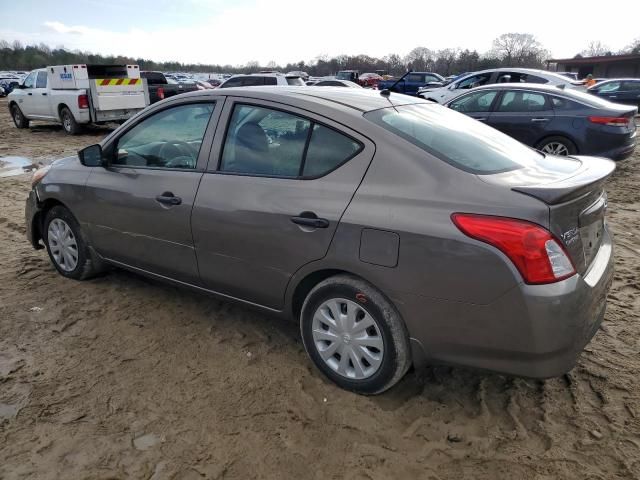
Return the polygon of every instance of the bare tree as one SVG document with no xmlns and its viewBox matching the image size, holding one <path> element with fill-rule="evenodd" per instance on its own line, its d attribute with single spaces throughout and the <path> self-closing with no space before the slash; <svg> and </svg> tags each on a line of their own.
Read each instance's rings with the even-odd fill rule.
<svg viewBox="0 0 640 480">
<path fill-rule="evenodd" d="M 582 56 L 586 56 L 588 57 L 610 55 L 611 53 L 611 49 L 600 41 L 591 41 L 588 45 L 586 49 L 585 49 L 580 52 Z"/>
<path fill-rule="evenodd" d="M 640 37 L 638 37 L 629 45 L 624 49 L 623 53 L 634 54 L 640 54 Z"/>
<path fill-rule="evenodd" d="M 544 59 L 548 54 L 539 41 L 532 34 L 524 33 L 505 33 L 496 38 L 493 43 L 493 54 L 507 64 L 507 66 L 541 66 Z"/>
</svg>

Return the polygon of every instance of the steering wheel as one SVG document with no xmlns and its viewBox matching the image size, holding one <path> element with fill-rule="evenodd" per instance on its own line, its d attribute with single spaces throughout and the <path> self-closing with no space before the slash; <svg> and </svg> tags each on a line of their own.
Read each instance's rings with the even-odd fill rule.
<svg viewBox="0 0 640 480">
<path fill-rule="evenodd" d="M 167 159 L 164 165 L 167 168 L 180 168 L 185 162 L 185 156 L 188 160 L 188 166 L 183 168 L 194 168 L 196 161 L 192 154 L 192 149 L 190 145 L 184 141 L 174 140 L 163 144 L 158 151 L 158 157 L 162 159 Z"/>
</svg>

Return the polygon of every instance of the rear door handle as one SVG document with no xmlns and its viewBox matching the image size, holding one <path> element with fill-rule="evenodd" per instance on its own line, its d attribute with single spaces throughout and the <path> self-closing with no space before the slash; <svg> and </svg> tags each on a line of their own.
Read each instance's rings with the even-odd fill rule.
<svg viewBox="0 0 640 480">
<path fill-rule="evenodd" d="M 44 92 L 42 93 L 41 94 L 41 95 L 46 96 L 48 95 L 46 94 L 48 93 Z"/>
<path fill-rule="evenodd" d="M 298 216 L 292 217 L 291 220 L 294 223 L 298 225 L 314 228 L 328 228 L 330 223 L 327 219 L 322 218 L 318 218 L 316 214 L 312 212 L 303 212 Z"/>
<path fill-rule="evenodd" d="M 479 118 L 474 118 L 477 120 L 483 122 L 487 120 L 487 118 L 485 117 L 477 117 Z"/>
<path fill-rule="evenodd" d="M 547 122 L 550 120 L 547 118 L 533 118 L 532 117 L 531 122 Z"/>
<path fill-rule="evenodd" d="M 179 205 L 182 203 L 182 199 L 179 197 L 173 195 L 173 193 L 169 192 L 165 192 L 161 195 L 156 196 L 156 201 L 163 204 L 170 205 Z"/>
<path fill-rule="evenodd" d="M 28 92 L 27 95 L 31 96 L 32 94 L 32 92 Z"/>
</svg>

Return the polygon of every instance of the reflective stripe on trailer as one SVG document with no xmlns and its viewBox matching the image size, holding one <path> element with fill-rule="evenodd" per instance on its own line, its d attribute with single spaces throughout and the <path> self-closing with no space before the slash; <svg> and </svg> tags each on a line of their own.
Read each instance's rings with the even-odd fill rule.
<svg viewBox="0 0 640 480">
<path fill-rule="evenodd" d="M 131 78 L 121 78 L 117 79 L 95 79 L 96 86 L 103 86 L 124 85 L 138 85 L 142 83 L 142 80 L 139 78 L 135 79 Z"/>
</svg>

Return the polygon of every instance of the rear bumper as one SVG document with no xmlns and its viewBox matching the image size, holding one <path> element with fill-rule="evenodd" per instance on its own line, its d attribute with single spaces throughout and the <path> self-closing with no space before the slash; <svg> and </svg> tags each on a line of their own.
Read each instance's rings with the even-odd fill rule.
<svg viewBox="0 0 640 480">
<path fill-rule="evenodd" d="M 417 296 L 405 297 L 401 310 L 410 309 L 415 312 L 422 312 L 421 317 L 407 322 L 414 349 L 420 344 L 424 352 L 414 352 L 414 359 L 424 356 L 426 362 L 460 365 L 490 370 L 518 376 L 544 378 L 559 376 L 572 369 L 584 348 L 594 336 L 604 318 L 607 294 L 613 278 L 613 248 L 610 235 L 606 230 L 601 247 L 585 276 L 577 274 L 566 280 L 548 285 L 519 285 L 491 304 L 483 305 L 449 302 Z"/>
</svg>

